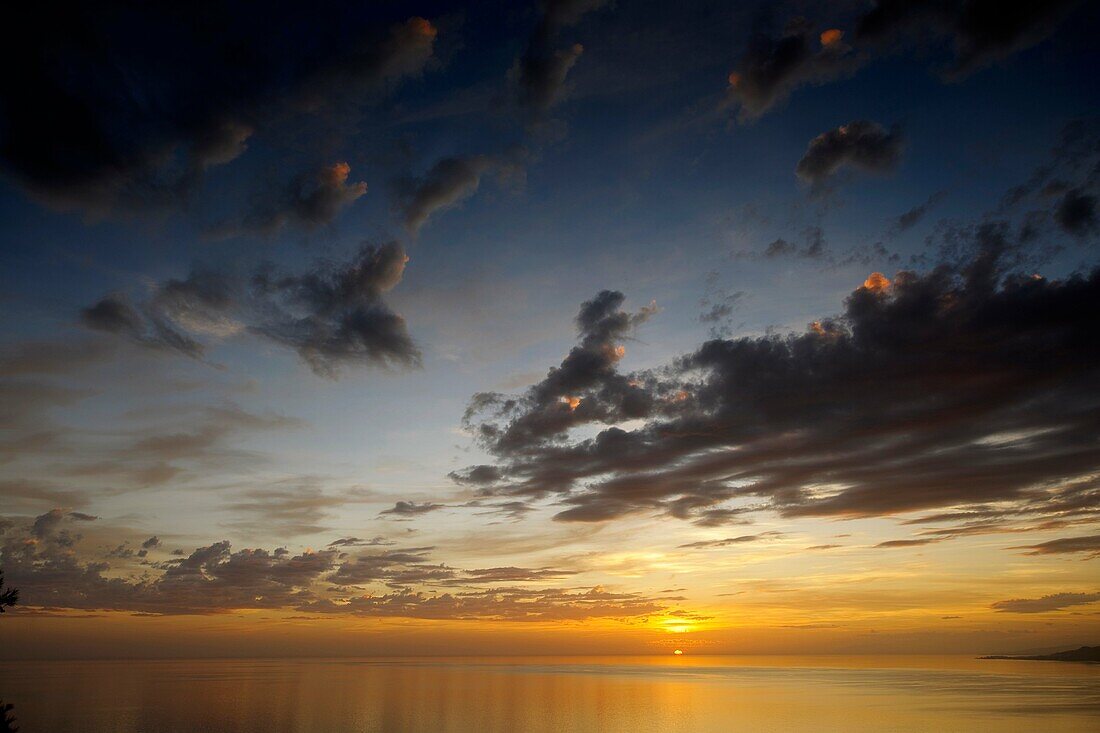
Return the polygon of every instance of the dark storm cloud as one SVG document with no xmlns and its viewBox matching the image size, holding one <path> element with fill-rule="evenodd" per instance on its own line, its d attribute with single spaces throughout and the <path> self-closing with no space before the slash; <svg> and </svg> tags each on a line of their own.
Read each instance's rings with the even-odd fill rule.
<svg viewBox="0 0 1100 733">
<path fill-rule="evenodd" d="M 194 270 L 186 280 L 170 280 L 160 285 L 148 300 L 137 307 L 122 295 L 111 295 L 81 313 L 83 321 L 89 328 L 115 333 L 141 345 L 174 350 L 197 359 L 205 353 L 206 346 L 199 337 L 229 338 L 243 330 L 295 349 L 316 374 L 335 378 L 344 364 L 362 363 L 397 368 L 419 366 L 420 354 L 407 332 L 404 320 L 390 309 L 382 297 L 401 281 L 407 259 L 400 244 L 390 243 L 378 246 L 364 245 L 352 260 L 342 263 L 323 263 L 303 275 L 282 275 L 266 269 L 247 279 L 209 270 Z"/>
<path fill-rule="evenodd" d="M 251 211 L 239 221 L 224 223 L 210 230 L 209 236 L 216 239 L 251 233 L 269 237 L 290 224 L 308 229 L 329 224 L 335 220 L 340 211 L 367 193 L 367 184 L 363 182 L 349 182 L 350 166 L 343 161 L 296 176 L 278 195 L 269 200 L 260 200 L 254 204 Z"/>
<path fill-rule="evenodd" d="M 799 178 L 815 187 L 820 187 L 843 167 L 851 167 L 865 172 L 881 174 L 894 170 L 901 160 L 905 141 L 898 127 L 888 130 L 876 122 L 857 120 L 821 134 L 811 140 L 805 153 L 796 166 L 795 173 Z"/>
<path fill-rule="evenodd" d="M 430 502 L 418 503 L 410 501 L 397 501 L 392 508 L 380 512 L 380 515 L 388 515 L 403 518 L 409 518 L 429 513 L 444 508 L 444 505 Z"/>
<path fill-rule="evenodd" d="M 943 72 L 947 79 L 958 79 L 1046 39 L 1079 0 L 908 0 L 876 0 L 873 7 L 857 21 L 856 38 L 859 43 L 890 44 L 905 40 L 906 36 L 932 33 L 949 38 L 953 42 L 954 60 Z"/>
<path fill-rule="evenodd" d="M 613 355 L 623 330 L 585 328 L 592 312 L 626 319 L 619 294 L 604 294 L 581 308 L 582 342 L 548 378 L 520 396 L 475 395 L 465 422 L 483 448 L 498 457 L 501 480 L 482 491 L 512 498 L 555 497 L 568 508 L 556 515 L 559 520 L 603 521 L 641 510 L 694 518 L 702 511 L 756 500 L 785 516 L 872 516 L 998 502 L 1039 517 L 1079 516 L 1095 506 L 1100 455 L 1095 444 L 1100 406 L 1100 349 L 1092 335 L 1092 315 L 1100 305 L 1100 270 L 1052 281 L 1012 270 L 1015 247 L 1005 226 L 993 222 L 968 230 L 967 256 L 922 273 L 902 271 L 891 280 L 876 272 L 847 298 L 843 314 L 815 322 L 803 333 L 712 340 L 664 367 L 630 375 L 619 374 Z M 595 433 L 575 436 L 569 430 L 583 426 Z M 644 420 L 640 427 L 620 427 L 627 420 Z"/>
<path fill-rule="evenodd" d="M 416 233 L 437 212 L 453 208 L 477 192 L 485 175 L 492 173 L 502 182 L 522 180 L 524 151 L 518 149 L 504 156 L 481 155 L 460 157 L 450 157 L 439 160 L 422 177 L 402 179 L 394 182 L 403 222 L 409 231 Z"/>
<path fill-rule="evenodd" d="M 578 23 L 585 14 L 607 5 L 609 0 L 543 0 L 541 16 L 529 39 L 523 54 L 516 60 L 512 74 L 518 89 L 518 101 L 531 123 L 540 123 L 546 114 L 561 98 L 566 87 L 566 80 L 570 71 L 584 52 L 583 46 L 578 43 L 563 47 L 557 47 L 557 39 L 562 30 Z"/>
<path fill-rule="evenodd" d="M 97 3 L 95 7 L 66 3 L 47 2 L 21 5 L 8 12 L 7 27 L 17 30 L 0 49 L 3 67 L 18 70 L 0 92 L 4 121 L 0 129 L 0 164 L 8 175 L 47 203 L 99 213 L 140 210 L 175 205 L 198 185 L 207 169 L 229 162 L 242 154 L 252 136 L 282 116 L 361 98 L 364 93 L 422 71 L 431 58 L 436 29 L 425 19 L 398 15 L 397 9 L 374 5 L 370 16 L 353 6 L 325 2 L 297 8 L 252 2 L 190 4 L 184 14 L 172 4 Z"/>
<path fill-rule="evenodd" d="M 1093 603 L 1100 600 L 1100 593 L 1074 593 L 1064 592 L 1033 599 L 1013 599 L 995 602 L 991 606 L 995 611 L 1011 613 L 1041 613 L 1060 610 L 1069 607 Z"/>
<path fill-rule="evenodd" d="M 726 102 L 738 106 L 742 122 L 757 118 L 773 107 L 782 102 L 797 88 L 809 84 L 823 84 L 851 73 L 861 64 L 861 59 L 843 39 L 843 33 L 837 29 L 816 30 L 805 20 L 800 18 L 791 21 L 781 36 L 774 38 L 764 34 L 757 34 L 751 39 L 748 49 L 730 75 Z"/>
</svg>

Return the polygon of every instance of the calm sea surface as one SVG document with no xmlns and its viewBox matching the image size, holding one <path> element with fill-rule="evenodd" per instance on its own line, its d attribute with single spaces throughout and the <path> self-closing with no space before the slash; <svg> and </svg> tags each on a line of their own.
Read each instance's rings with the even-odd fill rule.
<svg viewBox="0 0 1100 733">
<path fill-rule="evenodd" d="M 23 733 L 86 732 L 101 733 L 223 731 L 238 733 L 401 731 L 447 732 L 520 731 L 630 731 L 1029 731 L 1100 731 L 1100 665 L 1036 662 L 988 661 L 951 657 L 668 657 L 567 658 L 244 660 L 25 662 L 3 665 L 0 697 L 14 705 Z"/>
</svg>

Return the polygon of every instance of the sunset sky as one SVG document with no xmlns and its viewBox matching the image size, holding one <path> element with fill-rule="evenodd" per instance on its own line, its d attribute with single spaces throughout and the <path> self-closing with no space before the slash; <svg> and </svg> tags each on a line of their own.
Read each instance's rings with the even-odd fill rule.
<svg viewBox="0 0 1100 733">
<path fill-rule="evenodd" d="M 630 0 L 545 0 L 541 3 L 317 3 L 285 12 L 265 3 L 174 5 L 106 1 L 63 14 L 43 2 L 7 12 L 0 108 L 0 566 L 22 601 L 0 620 L 0 655 L 12 657 L 577 653 L 1010 652 L 1100 641 L 1100 210 L 1097 5 L 1067 1 L 637 2 Z"/>
</svg>

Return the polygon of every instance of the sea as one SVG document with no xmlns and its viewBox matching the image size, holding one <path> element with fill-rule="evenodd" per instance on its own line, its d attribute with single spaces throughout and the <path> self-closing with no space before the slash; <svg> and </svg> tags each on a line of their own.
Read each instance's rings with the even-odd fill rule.
<svg viewBox="0 0 1100 733">
<path fill-rule="evenodd" d="M 707 656 L 689 655 L 652 657 L 397 658 L 36 661 L 0 663 L 0 699 L 11 704 L 22 733 L 345 733 L 375 731 L 483 733 L 488 731 L 638 733 L 643 732 L 900 731 L 1100 732 L 1100 664 L 998 660 L 948 656 L 838 656 L 792 657 Z"/>
</svg>

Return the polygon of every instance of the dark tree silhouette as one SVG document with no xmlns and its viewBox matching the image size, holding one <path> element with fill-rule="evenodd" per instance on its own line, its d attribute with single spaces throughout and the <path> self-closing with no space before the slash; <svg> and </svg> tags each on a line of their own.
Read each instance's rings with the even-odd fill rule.
<svg viewBox="0 0 1100 733">
<path fill-rule="evenodd" d="M 4 576 L 2 571 L 0 571 L 0 613 L 4 613 L 6 607 L 13 607 L 18 603 L 19 597 L 19 590 L 9 587 L 5 589 L 3 580 Z"/>
<path fill-rule="evenodd" d="M 13 705 L 4 703 L 0 699 L 0 733 L 18 733 L 19 729 L 16 718 L 11 712 Z"/>
<path fill-rule="evenodd" d="M 16 718 L 12 712 L 13 704 L 7 704 L 0 700 L 0 733 L 18 733 L 19 729 Z M 4 589 L 3 572 L 0 570 L 0 615 L 4 612 L 6 607 L 13 607 L 18 603 L 19 595 L 18 590 L 10 587 Z"/>
</svg>

